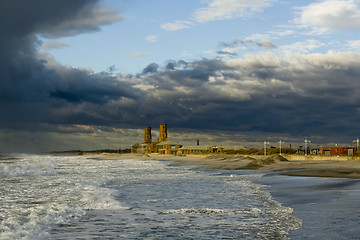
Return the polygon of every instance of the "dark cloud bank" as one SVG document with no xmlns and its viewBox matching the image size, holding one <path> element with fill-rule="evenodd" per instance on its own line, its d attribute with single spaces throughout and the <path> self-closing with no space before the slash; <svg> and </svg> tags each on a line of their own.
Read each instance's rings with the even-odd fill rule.
<svg viewBox="0 0 360 240">
<path fill-rule="evenodd" d="M 348 52 L 330 52 L 326 54 L 292 55 L 280 58 L 270 53 L 227 61 L 216 59 L 203 59 L 191 62 L 179 61 L 170 61 L 162 66 L 152 63 L 145 67 L 142 73 L 132 76 L 107 73 L 95 73 L 58 64 L 54 59 L 38 51 L 41 43 L 36 36 L 40 35 L 50 38 L 72 35 L 99 30 L 99 26 L 121 20 L 117 13 L 108 9 L 99 9 L 98 1 L 84 0 L 34 0 L 30 1 L 16 0 L 1 0 L 0 5 L 0 28 L 1 32 L 0 45 L 0 128 L 9 133 L 14 130 L 32 131 L 62 131 L 57 126 L 86 125 L 98 125 L 119 128 L 141 128 L 147 125 L 157 126 L 162 122 L 166 122 L 174 128 L 223 131 L 254 132 L 303 138 L 305 136 L 323 136 L 350 141 L 359 134 L 360 104 L 360 54 Z"/>
</svg>

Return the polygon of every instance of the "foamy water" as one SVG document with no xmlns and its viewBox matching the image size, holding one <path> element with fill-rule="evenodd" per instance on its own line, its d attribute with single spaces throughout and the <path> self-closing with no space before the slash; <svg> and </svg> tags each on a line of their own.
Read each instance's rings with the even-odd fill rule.
<svg viewBox="0 0 360 240">
<path fill-rule="evenodd" d="M 0 162 L 0 239 L 74 239 L 78 238 L 91 239 L 216 239 L 286 239 L 289 232 L 301 227 L 301 221 L 292 216 L 292 209 L 283 206 L 272 198 L 266 190 L 266 186 L 253 183 L 263 175 L 244 171 L 203 170 L 156 161 L 122 160 L 109 160 L 93 159 L 81 156 L 13 155 L 11 156 L 2 156 Z"/>
</svg>

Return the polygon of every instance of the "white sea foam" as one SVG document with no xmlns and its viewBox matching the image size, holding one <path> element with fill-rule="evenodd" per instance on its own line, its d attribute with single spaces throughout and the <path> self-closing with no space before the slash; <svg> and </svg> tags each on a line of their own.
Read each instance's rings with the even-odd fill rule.
<svg viewBox="0 0 360 240">
<path fill-rule="evenodd" d="M 299 226 L 299 221 L 291 216 L 291 210 L 272 200 L 271 195 L 263 191 L 264 186 L 252 182 L 262 174 L 242 175 L 196 170 L 190 168 L 169 165 L 165 162 L 145 162 L 141 161 L 88 159 L 84 156 L 68 157 L 25 155 L 18 159 L 0 163 L 0 239 L 42 239 L 105 238 L 147 239 L 176 238 L 182 235 L 191 238 L 230 238 L 247 239 L 260 238 L 265 239 L 277 236 L 284 238 L 289 231 Z"/>
<path fill-rule="evenodd" d="M 48 239 L 50 230 L 56 225 L 66 224 L 75 221 L 85 215 L 87 210 L 100 210 L 104 209 L 119 210 L 124 208 L 120 203 L 114 199 L 114 190 L 102 187 L 103 178 L 98 179 L 94 177 L 90 178 L 86 177 L 86 170 L 83 174 L 71 175 L 70 173 L 79 170 L 71 167 L 78 166 L 79 159 L 68 158 L 57 163 L 58 158 L 50 156 L 38 156 L 26 155 L 22 159 L 0 164 L 0 181 L 2 185 L 1 189 L 0 206 L 0 239 Z"/>
<path fill-rule="evenodd" d="M 10 163 L 9 161 L 4 164 L 4 162 L 0 162 L 0 177 L 8 177 L 29 176 L 39 176 L 52 175 L 57 173 L 57 165 L 55 162 L 47 161 L 47 159 L 41 159 L 44 161 L 35 161 L 31 157 L 27 156 L 27 158 L 23 159 L 13 159 Z"/>
<path fill-rule="evenodd" d="M 203 208 L 201 209 L 185 209 L 169 210 L 158 213 L 161 214 L 207 214 L 211 215 L 224 214 L 248 214 L 257 215 L 262 212 L 261 211 L 261 210 L 257 208 L 247 209 L 215 209 L 207 208 Z"/>
<path fill-rule="evenodd" d="M 18 209 L 12 212 L 10 212 L 11 216 L 9 216 L 1 222 L 0 233 L 0 239 L 48 239 L 49 235 L 49 231 L 54 225 L 63 224 L 73 220 L 85 214 L 85 211 L 79 207 L 72 207 L 65 204 L 61 204 L 55 203 L 56 204 L 46 203 L 47 204 L 42 203 L 41 205 L 30 207 L 26 209 Z"/>
<path fill-rule="evenodd" d="M 84 185 L 84 186 L 81 193 L 81 199 L 79 199 L 79 205 L 83 207 L 84 209 L 89 210 L 104 210 L 102 209 L 111 210 L 120 210 L 127 209 L 127 207 L 121 205 L 119 201 L 116 200 L 114 195 L 116 191 L 107 188 L 103 188 L 98 186 L 92 185 Z"/>
</svg>

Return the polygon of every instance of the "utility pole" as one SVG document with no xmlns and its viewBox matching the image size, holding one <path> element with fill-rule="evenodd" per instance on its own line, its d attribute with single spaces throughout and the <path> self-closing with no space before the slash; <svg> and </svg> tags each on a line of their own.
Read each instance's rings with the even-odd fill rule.
<svg viewBox="0 0 360 240">
<path fill-rule="evenodd" d="M 305 156 L 307 156 L 307 144 L 311 142 L 310 140 L 306 139 L 304 140 L 305 146 Z"/>
<path fill-rule="evenodd" d="M 269 144 L 269 142 L 264 141 L 264 154 L 266 157 L 266 152 L 267 144 Z"/>
</svg>

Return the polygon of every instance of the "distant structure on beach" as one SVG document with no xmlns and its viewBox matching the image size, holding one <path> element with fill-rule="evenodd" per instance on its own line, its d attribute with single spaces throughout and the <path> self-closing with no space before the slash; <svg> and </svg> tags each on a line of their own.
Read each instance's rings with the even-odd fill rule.
<svg viewBox="0 0 360 240">
<path fill-rule="evenodd" d="M 144 143 L 138 143 L 132 146 L 131 151 L 132 153 L 143 154 L 157 153 L 162 154 L 169 154 L 178 155 L 193 154 L 197 155 L 206 154 L 219 154 L 229 152 L 237 152 L 242 150 L 246 150 L 246 148 L 242 146 L 200 146 L 200 141 L 198 140 L 196 141 L 196 145 L 187 146 L 183 146 L 176 142 L 168 140 L 167 125 L 165 123 L 160 125 L 159 134 L 157 141 L 152 141 L 151 126 L 145 127 L 144 134 Z"/>
<path fill-rule="evenodd" d="M 357 151 L 357 148 L 353 147 L 341 147 L 335 146 L 337 147 L 320 147 L 319 151 L 319 155 L 328 156 L 353 156 L 355 151 Z"/>
<path fill-rule="evenodd" d="M 178 149 L 182 148 L 180 144 L 172 141 L 168 141 L 167 126 L 166 124 L 161 124 L 160 127 L 159 136 L 157 140 L 158 141 L 153 142 L 152 140 L 151 127 L 145 127 L 144 138 L 144 142 L 141 144 L 136 144 L 132 146 L 132 153 L 145 154 L 153 153 L 168 154 L 176 154 L 178 150 Z"/>
</svg>

